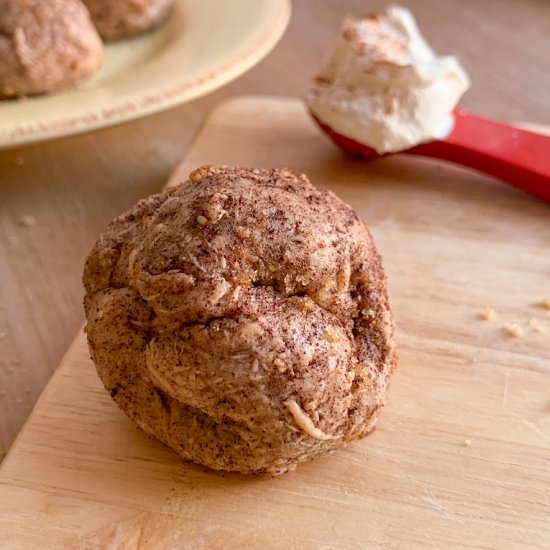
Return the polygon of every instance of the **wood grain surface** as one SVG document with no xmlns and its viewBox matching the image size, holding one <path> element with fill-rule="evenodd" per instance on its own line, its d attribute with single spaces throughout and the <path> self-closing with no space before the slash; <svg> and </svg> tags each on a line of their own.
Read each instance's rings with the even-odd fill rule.
<svg viewBox="0 0 550 550">
<path fill-rule="evenodd" d="M 183 180 L 191 169 L 202 164 L 287 165 L 309 174 L 314 183 L 332 190 L 352 205 L 368 223 L 384 259 L 389 279 L 391 302 L 397 320 L 400 363 L 392 383 L 389 402 L 373 435 L 273 480 L 258 480 L 210 472 L 181 461 L 175 454 L 139 431 L 118 409 L 103 389 L 88 355 L 83 334 L 76 339 L 0 469 L 0 540 L 3 548 L 163 549 L 230 548 L 376 549 L 381 548 L 547 548 L 550 537 L 550 396 L 547 389 L 550 372 L 550 313 L 541 302 L 550 291 L 550 230 L 548 206 L 496 181 L 460 169 L 426 160 L 394 157 L 373 162 L 350 161 L 320 135 L 296 100 L 247 97 L 229 102 L 217 109 L 171 182 Z M 519 323 L 525 334 L 514 339 L 502 329 L 507 322 Z M 493 320 L 483 320 L 480 314 L 486 304 L 497 312 Z M 532 317 L 547 334 L 539 333 L 527 323 Z"/>
<path fill-rule="evenodd" d="M 159 190 L 187 148 L 209 109 L 223 99 L 239 93 L 300 95 L 319 66 L 344 15 L 378 9 L 387 3 L 382 0 L 295 0 L 291 24 L 281 43 L 263 63 L 233 84 L 201 100 L 143 120 L 102 131 L 23 148 L 0 152 L 0 461 L 83 321 L 81 274 L 84 258 L 95 239 L 109 220 L 143 196 Z M 457 53 L 472 77 L 474 85 L 461 104 L 466 108 L 504 119 L 550 123 L 550 4 L 543 0 L 411 0 L 406 3 L 414 11 L 424 32 L 439 52 Z M 269 157 L 262 162 L 273 165 Z"/>
</svg>

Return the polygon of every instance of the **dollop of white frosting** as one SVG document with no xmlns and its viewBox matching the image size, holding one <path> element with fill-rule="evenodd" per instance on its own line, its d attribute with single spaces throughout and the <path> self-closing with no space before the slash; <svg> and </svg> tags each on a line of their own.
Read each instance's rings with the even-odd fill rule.
<svg viewBox="0 0 550 550">
<path fill-rule="evenodd" d="M 470 86 L 469 77 L 454 56 L 438 57 L 423 38 L 410 11 L 402 7 L 392 6 L 382 13 L 366 16 L 347 18 L 344 22 L 334 49 L 326 65 L 305 97 L 308 107 L 317 118 L 337 132 L 369 146 L 381 154 L 403 150 L 436 138 L 442 138 L 450 129 L 449 116 L 463 94 Z"/>
</svg>

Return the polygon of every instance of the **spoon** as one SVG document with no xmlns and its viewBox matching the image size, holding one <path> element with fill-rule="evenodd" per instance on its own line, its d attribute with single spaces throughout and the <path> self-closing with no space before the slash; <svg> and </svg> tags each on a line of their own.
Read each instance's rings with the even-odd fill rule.
<svg viewBox="0 0 550 550">
<path fill-rule="evenodd" d="M 445 160 L 468 167 L 500 179 L 546 202 L 550 202 L 550 137 L 525 130 L 456 109 L 452 113 L 452 126 L 446 137 L 423 143 L 400 152 Z M 342 135 L 321 121 L 311 112 L 313 118 L 323 131 L 340 147 L 348 153 L 358 154 L 370 159 L 386 155 L 379 154 L 373 149 L 349 137 Z"/>
</svg>

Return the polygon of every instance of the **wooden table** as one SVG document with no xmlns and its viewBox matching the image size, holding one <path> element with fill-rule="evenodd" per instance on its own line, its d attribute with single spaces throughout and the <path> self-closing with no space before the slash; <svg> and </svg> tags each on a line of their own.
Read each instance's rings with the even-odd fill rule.
<svg viewBox="0 0 550 550">
<path fill-rule="evenodd" d="M 344 14 L 383 7 L 386 1 L 338 0 L 296 0 L 291 25 L 281 43 L 266 60 L 239 80 L 210 96 L 162 114 L 113 128 L 0 153 L 0 458 L 4 455 L 83 320 L 81 274 L 84 259 L 90 247 L 109 220 L 143 196 L 159 190 L 187 148 L 207 112 L 224 98 L 243 93 L 298 95 L 304 90 L 310 77 L 319 66 Z M 547 54 L 550 50 L 550 5 L 542 0 L 463 0 L 458 4 L 452 0 L 409 0 L 408 5 L 416 15 L 421 27 L 438 52 L 457 53 L 476 84 L 461 103 L 463 107 L 491 116 L 506 119 L 550 123 L 550 62 Z"/>
</svg>

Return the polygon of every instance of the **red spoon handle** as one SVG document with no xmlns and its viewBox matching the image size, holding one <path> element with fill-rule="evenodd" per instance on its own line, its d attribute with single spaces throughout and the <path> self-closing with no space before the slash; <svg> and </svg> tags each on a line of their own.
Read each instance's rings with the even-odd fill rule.
<svg viewBox="0 0 550 550">
<path fill-rule="evenodd" d="M 443 140 L 437 140 L 425 143 L 405 151 L 414 154 L 442 159 L 469 167 L 498 178 L 545 201 L 550 202 L 550 137 L 513 127 L 501 122 L 491 120 L 454 109 L 454 126 L 449 135 Z"/>
</svg>

